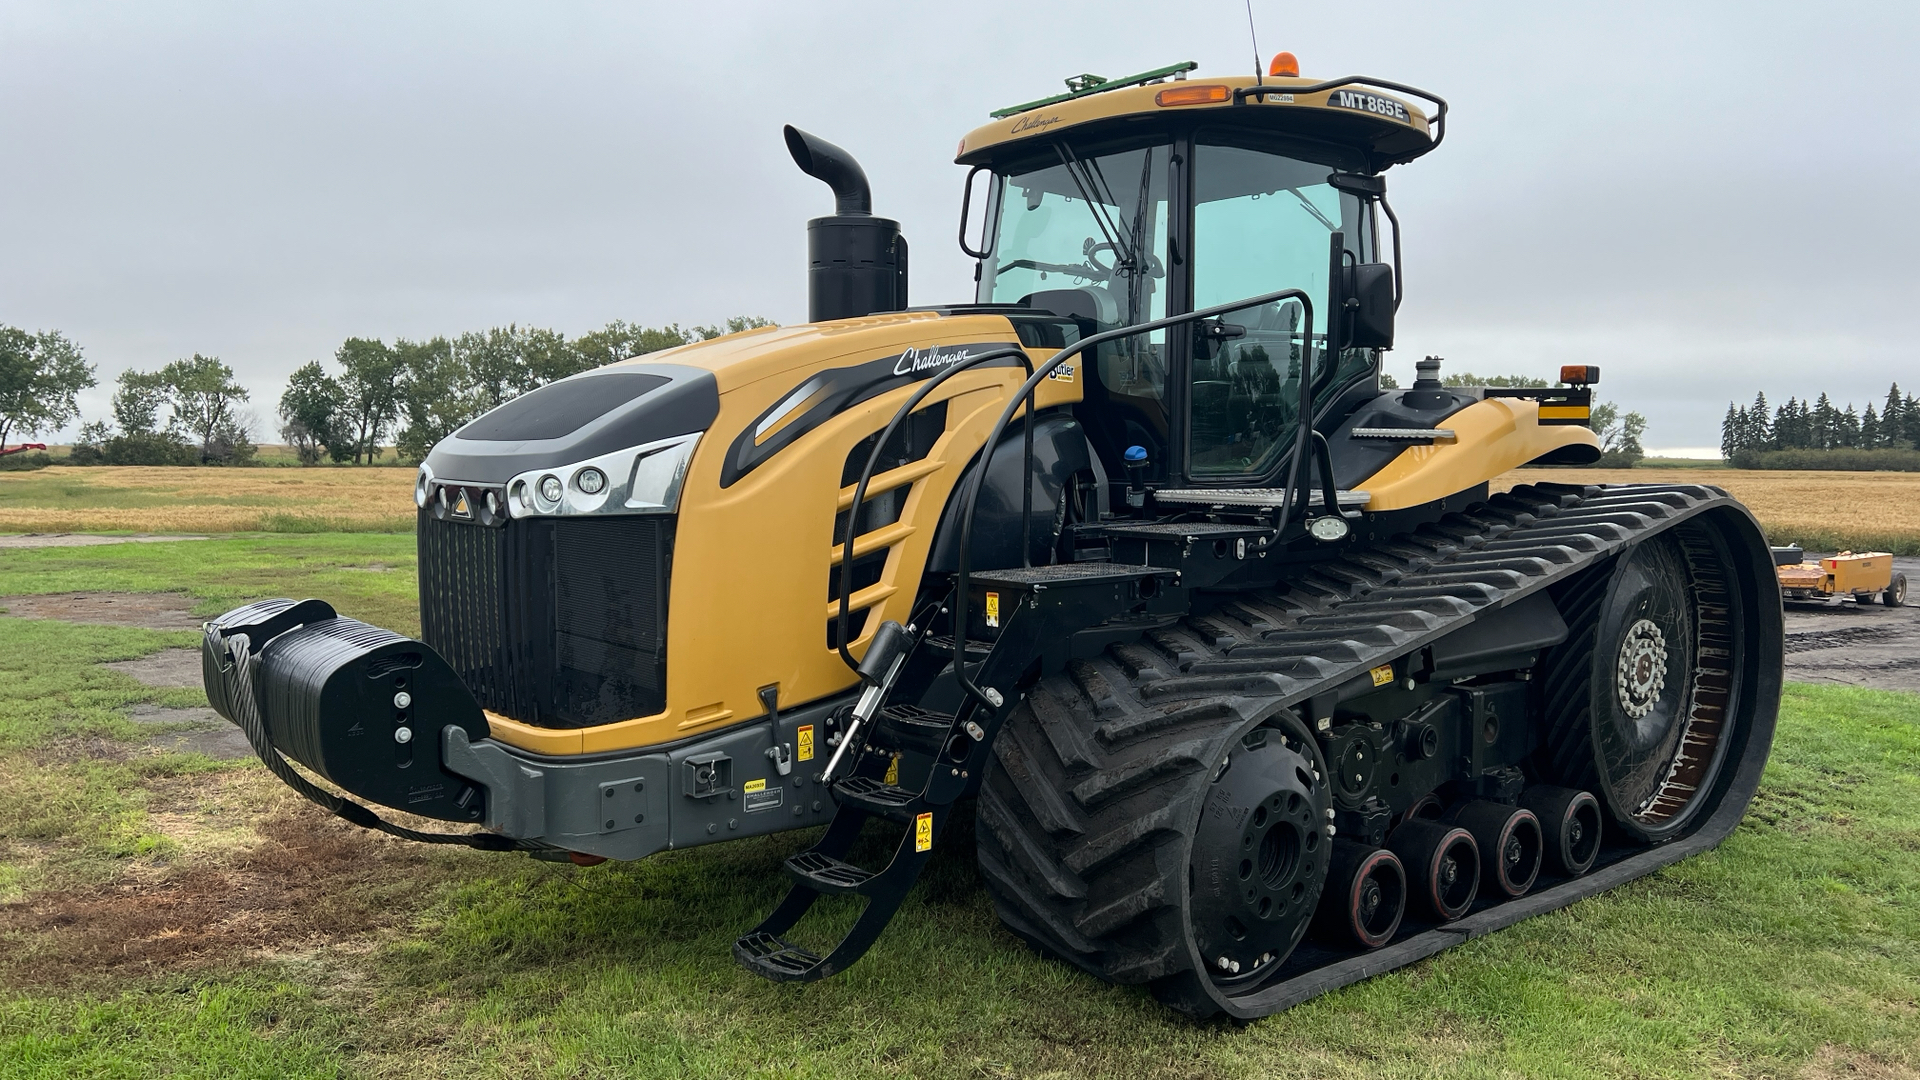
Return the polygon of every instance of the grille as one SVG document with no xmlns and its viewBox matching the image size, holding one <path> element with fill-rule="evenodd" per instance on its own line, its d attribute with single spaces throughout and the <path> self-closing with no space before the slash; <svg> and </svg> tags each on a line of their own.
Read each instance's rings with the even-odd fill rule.
<svg viewBox="0 0 1920 1080">
<path fill-rule="evenodd" d="M 553 728 L 584 727 L 658 713 L 664 708 L 667 593 L 674 521 L 665 515 L 517 520 L 497 529 L 436 519 L 423 513 L 417 521 L 423 640 L 448 660 L 485 708 L 522 722 Z"/>
</svg>

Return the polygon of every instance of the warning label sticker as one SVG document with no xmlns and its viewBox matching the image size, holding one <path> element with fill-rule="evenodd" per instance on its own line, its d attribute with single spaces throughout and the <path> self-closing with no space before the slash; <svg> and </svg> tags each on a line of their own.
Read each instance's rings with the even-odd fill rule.
<svg viewBox="0 0 1920 1080">
<path fill-rule="evenodd" d="M 777 808 L 782 805 L 784 788 L 776 787 L 769 788 L 765 778 L 746 782 L 742 787 L 744 808 L 748 813 Z"/>
<path fill-rule="evenodd" d="M 900 754 L 895 753 L 890 760 L 883 779 L 884 783 L 891 785 L 897 785 L 899 781 Z"/>
<path fill-rule="evenodd" d="M 1373 686 L 1383 686 L 1393 681 L 1394 675 L 1392 665 L 1388 664 L 1370 669 Z"/>
<path fill-rule="evenodd" d="M 930 850 L 932 843 L 932 813 L 924 812 L 917 815 L 915 823 L 915 852 L 924 852 Z"/>
<path fill-rule="evenodd" d="M 814 725 L 802 725 L 797 730 L 797 760 L 802 761 L 808 761 L 814 759 Z"/>
<path fill-rule="evenodd" d="M 998 628 L 1000 624 L 1000 598 L 998 592 L 986 592 L 985 603 L 985 611 L 986 625 L 990 628 Z"/>
</svg>

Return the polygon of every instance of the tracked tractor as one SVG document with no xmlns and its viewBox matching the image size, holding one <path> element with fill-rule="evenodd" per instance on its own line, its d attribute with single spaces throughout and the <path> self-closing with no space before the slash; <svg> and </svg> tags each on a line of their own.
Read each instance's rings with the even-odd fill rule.
<svg viewBox="0 0 1920 1080">
<path fill-rule="evenodd" d="M 1442 143 L 1448 106 L 1432 94 L 1374 78 L 1304 79 L 1284 53 L 1266 75 L 1200 79 L 1188 63 L 1122 79 L 1074 78 L 1067 93 L 1000 111 L 962 140 L 961 246 L 976 263 L 976 295 L 947 305 L 909 305 L 907 244 L 847 152 L 790 126 L 784 136 L 799 168 L 831 186 L 836 210 L 808 223 L 809 323 L 757 329 L 612 364 L 541 387 L 468 423 L 434 448 L 417 475 L 420 641 L 355 621 L 318 600 L 256 602 L 210 622 L 203 651 L 208 694 L 281 777 L 345 819 L 402 836 L 588 863 L 787 830 L 817 830 L 785 864 L 791 891 L 733 946 L 738 963 L 769 980 L 812 981 L 845 969 L 874 944 L 937 849 L 967 843 L 1004 925 L 1042 951 L 1195 1016 L 1257 1017 L 1616 885 L 1716 845 L 1744 813 L 1769 750 L 1782 679 L 1781 603 L 1768 547 L 1748 510 L 1711 486 L 1561 484 L 1551 471 L 1499 494 L 1489 484 L 1518 466 L 1592 463 L 1591 367 L 1566 367 L 1552 390 L 1446 388 L 1431 358 L 1408 389 L 1382 388 L 1405 278 L 1386 175 Z M 865 905 L 842 939 L 809 937 L 816 901 L 836 895 Z"/>
</svg>

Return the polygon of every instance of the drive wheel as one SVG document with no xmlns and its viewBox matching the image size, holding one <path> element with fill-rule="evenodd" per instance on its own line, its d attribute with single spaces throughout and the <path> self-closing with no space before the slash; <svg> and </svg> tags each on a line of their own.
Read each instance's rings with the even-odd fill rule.
<svg viewBox="0 0 1920 1080">
<path fill-rule="evenodd" d="M 1605 567 L 1586 573 L 1555 592 L 1555 598 L 1570 629 L 1569 638 L 1543 661 L 1540 685 L 1548 728 L 1542 771 L 1550 782 L 1595 792 L 1626 833 L 1641 841 L 1657 842 L 1678 835 L 1710 804 L 1729 743 L 1729 697 L 1744 653 L 1736 648 L 1737 606 L 1725 576 L 1728 563 L 1706 531 L 1682 527 L 1647 538 Z"/>
<path fill-rule="evenodd" d="M 1257 698 L 1213 697 L 1135 710 L 1111 689 L 1128 676 L 1124 667 L 1108 658 L 1070 665 L 1069 675 L 1044 677 L 1008 719 L 994 745 L 994 761 L 981 790 L 976 835 L 981 874 L 1003 923 L 1030 943 L 1111 982 L 1148 984 L 1160 1001 L 1197 1017 L 1244 1010 L 1236 1001 L 1258 993 L 1278 972 L 1310 926 L 1326 882 L 1333 845 L 1327 832 L 1333 797 L 1317 741 L 1294 713 Z"/>
</svg>

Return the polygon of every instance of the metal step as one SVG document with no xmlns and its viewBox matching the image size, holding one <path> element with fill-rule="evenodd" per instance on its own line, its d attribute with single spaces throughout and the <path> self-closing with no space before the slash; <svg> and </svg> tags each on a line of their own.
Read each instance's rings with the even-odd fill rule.
<svg viewBox="0 0 1920 1080">
<path fill-rule="evenodd" d="M 832 784 L 832 795 L 841 806 L 902 823 L 911 823 L 923 807 L 918 793 L 868 777 L 854 776 Z"/>
<path fill-rule="evenodd" d="M 893 749 L 913 750 L 936 757 L 945 746 L 952 729 L 954 716 L 924 709 L 914 705 L 901 703 L 886 706 L 881 711 L 871 739 L 874 744 Z"/>
<path fill-rule="evenodd" d="M 1153 492 L 1154 498 L 1160 502 L 1193 505 L 1245 507 L 1260 509 L 1277 509 L 1286 503 L 1285 492 L 1280 488 L 1187 488 L 1183 489 L 1160 489 Z M 1369 492 L 1356 490 L 1336 492 L 1340 509 L 1360 509 L 1371 499 Z M 1324 506 L 1324 499 L 1316 489 L 1307 496 L 1306 504 Z"/>
<path fill-rule="evenodd" d="M 1172 569 L 1136 564 L 1089 562 L 1036 567 L 984 570 L 970 573 L 969 586 L 1035 591 L 1051 586 L 1092 585 L 1130 581 L 1148 577 L 1172 578 L 1178 573 Z"/>
<path fill-rule="evenodd" d="M 810 849 L 785 859 L 784 870 L 798 882 L 823 894 L 846 895 L 861 893 L 865 885 L 878 875 L 815 850 Z"/>
<path fill-rule="evenodd" d="M 809 980 L 821 964 L 823 958 L 804 948 L 792 944 L 770 933 L 754 931 L 737 939 L 733 947 L 733 953 L 737 961 L 755 973 L 774 982 Z"/>
</svg>

